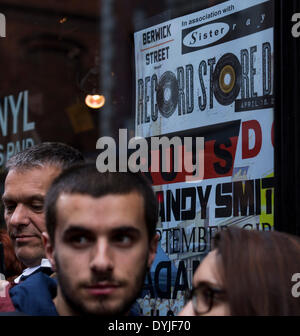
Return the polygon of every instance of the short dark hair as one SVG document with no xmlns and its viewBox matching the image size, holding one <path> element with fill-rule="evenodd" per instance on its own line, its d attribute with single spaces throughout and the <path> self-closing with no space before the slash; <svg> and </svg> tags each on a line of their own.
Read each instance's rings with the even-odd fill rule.
<svg viewBox="0 0 300 336">
<path fill-rule="evenodd" d="M 96 168 L 95 164 L 88 163 L 72 167 L 66 170 L 55 179 L 47 194 L 45 202 L 46 225 L 49 236 L 53 243 L 54 239 L 57 218 L 56 213 L 56 205 L 58 197 L 63 193 L 70 194 L 79 194 L 88 195 L 97 198 L 111 194 L 115 194 L 124 195 L 132 192 L 136 192 L 142 196 L 144 201 L 144 212 L 149 241 L 154 237 L 158 218 L 158 206 L 156 197 L 150 183 L 142 173 L 122 172 L 110 172 L 100 173 Z"/>
<path fill-rule="evenodd" d="M 41 167 L 45 165 L 54 165 L 61 168 L 62 170 L 70 167 L 70 166 L 84 162 L 84 157 L 80 151 L 70 146 L 63 143 L 57 142 L 45 142 L 33 146 L 26 149 L 18 153 L 13 156 L 7 161 L 6 166 L 7 171 L 15 169 L 30 169 L 36 167 Z"/>
<path fill-rule="evenodd" d="M 220 265 L 219 269 L 224 288 L 227 292 L 227 298 L 232 316 L 241 316 L 300 315 L 300 303 L 299 298 L 294 298 L 291 292 L 292 286 L 291 278 L 293 274 L 300 272 L 300 238 L 286 233 L 271 231 L 262 231 L 243 229 L 235 227 L 231 227 L 216 234 L 215 241 L 215 246 L 220 256 Z"/>
</svg>

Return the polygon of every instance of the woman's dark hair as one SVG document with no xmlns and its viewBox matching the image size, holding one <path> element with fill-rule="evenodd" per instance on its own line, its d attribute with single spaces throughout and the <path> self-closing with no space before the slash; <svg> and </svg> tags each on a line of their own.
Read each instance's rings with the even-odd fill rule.
<svg viewBox="0 0 300 336">
<path fill-rule="evenodd" d="M 215 238 L 215 246 L 218 250 L 220 258 L 220 274 L 225 290 L 227 291 L 230 310 L 232 316 L 247 316 L 251 315 L 260 316 L 267 316 L 300 315 L 300 298 L 293 297 L 292 292 L 292 288 L 295 283 L 291 281 L 293 274 L 300 273 L 300 241 L 298 237 L 289 234 L 272 231 L 266 232 L 236 228 L 229 228 L 218 233 Z"/>
<path fill-rule="evenodd" d="M 145 221 L 147 228 L 149 242 L 155 236 L 156 230 L 156 226 L 158 219 L 158 205 L 156 197 L 150 183 L 142 173 L 122 172 L 111 172 L 99 173 L 94 163 L 87 163 L 67 169 L 55 179 L 47 194 L 45 202 L 46 221 L 47 231 L 52 242 L 54 242 L 54 237 L 56 226 L 56 203 L 59 196 L 64 193 L 69 194 L 79 194 L 88 195 L 97 198 L 112 194 L 122 195 L 134 192 L 138 193 L 143 199 Z"/>
</svg>

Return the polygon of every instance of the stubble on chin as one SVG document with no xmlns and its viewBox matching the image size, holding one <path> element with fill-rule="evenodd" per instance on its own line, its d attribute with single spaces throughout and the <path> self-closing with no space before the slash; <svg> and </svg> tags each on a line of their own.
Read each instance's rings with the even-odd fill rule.
<svg viewBox="0 0 300 336">
<path fill-rule="evenodd" d="M 92 298 L 85 293 L 85 284 L 79 283 L 76 285 L 76 289 L 69 287 L 70 282 L 61 271 L 59 264 L 56 259 L 57 274 L 59 286 L 58 287 L 58 295 L 54 302 L 59 314 L 67 312 L 68 315 L 88 315 L 103 316 L 128 315 L 131 307 L 138 297 L 138 296 L 142 289 L 148 267 L 146 262 L 132 285 L 128 287 L 128 283 L 124 281 L 122 291 L 123 295 L 118 295 L 117 298 L 113 297 L 104 297 Z M 60 308 L 64 306 L 64 309 Z"/>
</svg>

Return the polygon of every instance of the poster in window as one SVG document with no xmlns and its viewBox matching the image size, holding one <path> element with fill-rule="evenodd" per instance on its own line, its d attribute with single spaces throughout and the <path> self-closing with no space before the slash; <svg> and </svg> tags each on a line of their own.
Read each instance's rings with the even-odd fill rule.
<svg viewBox="0 0 300 336">
<path fill-rule="evenodd" d="M 185 172 L 152 172 L 149 164 L 149 174 L 160 204 L 160 213 L 157 231 L 160 237 L 159 247 L 156 259 L 148 277 L 139 303 L 145 315 L 176 315 L 183 305 L 185 290 L 190 287 L 193 274 L 199 263 L 211 248 L 211 241 L 215 232 L 232 225 L 253 229 L 268 230 L 273 229 L 274 167 L 274 132 L 273 128 L 274 114 L 274 10 L 272 1 L 264 0 L 241 1 L 232 0 L 188 15 L 163 22 L 136 32 L 134 36 L 135 48 L 136 88 L 136 136 L 148 139 L 155 137 L 172 139 L 177 136 L 183 141 L 184 137 L 203 138 L 204 143 L 203 154 L 204 168 L 201 180 L 187 182 Z"/>
</svg>

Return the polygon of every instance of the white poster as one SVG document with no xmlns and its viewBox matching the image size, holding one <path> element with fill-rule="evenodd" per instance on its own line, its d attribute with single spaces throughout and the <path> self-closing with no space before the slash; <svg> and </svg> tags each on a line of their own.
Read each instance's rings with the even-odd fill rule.
<svg viewBox="0 0 300 336">
<path fill-rule="evenodd" d="M 139 302 L 144 315 L 176 315 L 183 305 L 184 291 L 190 286 L 193 273 L 201 260 L 209 250 L 211 238 L 215 232 L 229 225 L 237 225 L 251 229 L 268 230 L 273 228 L 274 154 L 273 125 L 274 91 L 273 79 L 274 53 L 274 23 L 273 2 L 261 0 L 242 1 L 232 0 L 225 3 L 135 32 L 136 90 L 136 136 L 147 138 L 155 137 L 204 137 L 204 175 L 201 182 L 186 183 L 186 173 L 154 173 L 149 170 L 160 204 L 160 219 L 157 230 L 160 235 L 159 252 Z"/>
</svg>

